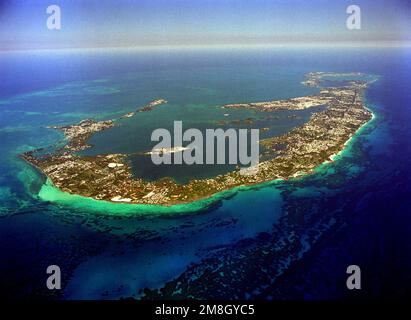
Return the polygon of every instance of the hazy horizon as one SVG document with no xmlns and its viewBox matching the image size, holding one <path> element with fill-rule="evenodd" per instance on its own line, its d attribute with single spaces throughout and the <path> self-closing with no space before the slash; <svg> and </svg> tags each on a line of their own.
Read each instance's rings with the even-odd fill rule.
<svg viewBox="0 0 411 320">
<path fill-rule="evenodd" d="M 323 0 L 305 1 L 299 0 L 281 1 L 256 0 L 251 2 L 243 0 L 209 0 L 199 1 L 177 0 L 162 0 L 140 1 L 124 0 L 120 2 L 88 0 L 84 1 L 74 0 L 47 1 L 39 0 L 28 3 L 21 0 L 17 0 L 10 3 L 0 3 L 0 51 L 21 50 L 35 50 L 97 48 L 136 48 L 227 47 L 290 46 L 313 45 L 376 46 L 409 46 L 411 42 L 411 5 L 403 0 L 362 0 L 353 2 L 344 0 L 335 1 L 331 3 Z M 347 30 L 346 25 L 347 14 L 345 9 L 353 3 L 361 8 L 361 30 Z M 49 30 L 46 25 L 48 15 L 45 10 L 53 3 L 61 8 L 61 30 Z"/>
</svg>

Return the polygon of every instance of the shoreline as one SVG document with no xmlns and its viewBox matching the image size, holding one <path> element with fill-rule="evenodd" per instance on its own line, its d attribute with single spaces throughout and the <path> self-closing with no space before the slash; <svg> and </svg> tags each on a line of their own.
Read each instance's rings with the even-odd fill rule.
<svg viewBox="0 0 411 320">
<path fill-rule="evenodd" d="M 372 118 L 358 129 L 344 144 L 344 148 L 337 153 L 330 156 L 333 160 L 326 160 L 311 171 L 303 173 L 288 179 L 281 179 L 281 178 L 247 186 L 239 186 L 213 194 L 206 198 L 194 200 L 188 203 L 164 205 L 156 204 L 115 203 L 110 201 L 100 200 L 76 194 L 72 194 L 61 190 L 53 184 L 51 180 L 46 175 L 46 181 L 42 186 L 37 195 L 41 200 L 46 201 L 60 203 L 66 205 L 72 205 L 72 200 L 78 200 L 87 202 L 84 207 L 94 206 L 88 210 L 100 212 L 98 207 L 93 207 L 98 203 L 112 210 L 106 211 L 105 214 L 117 214 L 122 211 L 130 211 L 126 213 L 137 214 L 185 214 L 196 213 L 206 209 L 219 201 L 224 200 L 241 192 L 255 189 L 259 189 L 275 185 L 286 182 L 292 179 L 302 179 L 316 173 L 325 166 L 341 160 L 345 152 L 350 151 L 346 148 L 354 142 L 363 129 L 370 125 L 377 118 L 377 114 L 369 108 L 367 108 L 372 114 Z M 43 175 L 44 175 L 39 168 L 33 166 Z M 44 194 L 51 191 L 55 194 Z M 45 188 L 49 189 L 46 192 Z"/>
<path fill-rule="evenodd" d="M 355 143 L 356 138 L 360 135 L 363 130 L 374 122 L 378 117 L 375 111 L 367 107 L 372 114 L 372 118 L 358 129 L 344 144 L 345 147 L 337 153 L 331 156 L 334 160 L 326 160 L 310 172 L 306 172 L 295 177 L 291 177 L 288 179 L 277 179 L 248 186 L 240 186 L 219 192 L 206 198 L 195 200 L 189 203 L 165 205 L 151 204 L 118 203 L 102 200 L 98 200 L 80 195 L 68 193 L 61 190 L 54 185 L 50 179 L 46 176 L 46 181 L 37 194 L 37 197 L 44 201 L 61 204 L 69 206 L 73 206 L 73 200 L 82 202 L 81 209 L 87 208 L 88 211 L 96 211 L 101 212 L 100 207 L 106 207 L 104 213 L 109 215 L 126 214 L 168 214 L 172 215 L 181 214 L 194 214 L 206 210 L 212 205 L 236 195 L 240 192 L 246 192 L 249 190 L 260 189 L 286 182 L 292 179 L 302 179 L 316 173 L 324 167 L 341 160 L 344 156 L 344 153 L 349 152 L 350 144 Z M 33 166 L 40 174 L 44 175 L 38 167 Z M 77 207 L 76 203 L 73 207 Z"/>
<path fill-rule="evenodd" d="M 98 198 L 78 193 L 64 190 L 54 183 L 53 179 L 47 174 L 48 167 L 44 166 L 44 162 L 38 161 L 30 161 L 37 159 L 23 156 L 21 157 L 31 164 L 47 178 L 46 182 L 41 188 L 38 194 L 39 198 L 45 201 L 56 201 L 71 202 L 67 199 L 74 196 L 76 200 L 81 199 L 93 202 L 94 206 L 98 202 L 118 208 L 128 207 L 134 211 L 152 211 L 154 207 L 155 210 L 166 211 L 190 212 L 197 211 L 206 208 L 220 200 L 231 196 L 242 190 L 261 188 L 265 186 L 274 184 L 292 179 L 300 179 L 314 173 L 325 164 L 336 161 L 341 156 L 354 139 L 362 130 L 366 126 L 376 118 L 376 114 L 366 106 L 364 101 L 365 91 L 369 83 L 364 81 L 352 81 L 349 86 L 338 88 L 322 88 L 318 97 L 314 96 L 308 98 L 312 100 L 318 99 L 322 101 L 333 97 L 337 97 L 337 102 L 330 103 L 328 107 L 329 110 L 327 122 L 324 115 L 310 118 L 309 122 L 311 126 L 320 125 L 320 130 L 323 123 L 317 121 L 325 121 L 323 126 L 330 126 L 334 122 L 337 126 L 334 133 L 329 133 L 330 136 L 328 140 L 308 140 L 307 144 L 319 143 L 319 147 L 324 144 L 326 145 L 335 141 L 342 147 L 340 151 L 334 153 L 327 157 L 324 161 L 320 162 L 315 157 L 310 160 L 307 165 L 299 165 L 302 149 L 298 149 L 298 145 L 293 144 L 291 148 L 297 148 L 295 152 L 289 150 L 290 154 L 285 153 L 286 165 L 290 164 L 294 169 L 289 173 L 283 170 L 276 171 L 272 171 L 271 162 L 262 162 L 263 168 L 258 171 L 263 171 L 263 174 L 256 176 L 252 179 L 240 178 L 235 171 L 227 176 L 234 180 L 229 184 L 223 183 L 222 187 L 207 190 L 181 194 L 178 198 L 172 196 L 165 202 L 153 202 L 152 196 L 158 197 L 158 192 L 162 192 L 161 190 L 173 187 L 172 182 L 166 181 L 159 184 L 160 188 L 156 187 L 153 189 L 147 188 L 144 194 L 139 196 L 139 199 L 144 200 L 148 198 L 149 202 L 145 201 L 134 201 L 135 198 L 129 197 L 120 193 L 114 194 L 107 201 L 107 198 Z M 289 137 L 293 139 L 299 135 L 305 134 L 310 126 L 303 125 L 282 136 L 272 138 L 271 147 L 275 150 L 274 143 L 283 142 L 292 143 Z M 341 145 L 341 136 L 347 135 L 351 130 L 346 127 L 342 119 L 338 114 L 340 112 L 348 112 L 348 120 L 353 119 L 352 125 L 361 124 Z M 114 170 L 113 163 L 121 163 L 125 155 L 110 155 L 110 162 L 108 166 L 110 170 Z M 59 163 L 77 163 L 82 166 L 81 158 L 68 155 L 60 158 L 65 161 Z M 207 186 L 210 180 L 198 181 L 194 180 L 194 184 L 182 185 L 176 186 L 183 189 L 187 186 L 192 185 L 192 187 L 197 184 Z M 96 156 L 96 165 L 102 166 L 107 166 L 104 156 Z M 299 101 L 306 98 L 302 97 L 293 99 L 286 101 L 288 108 L 293 108 L 295 101 Z M 309 74 L 319 79 L 320 82 L 323 72 Z M 123 181 L 127 182 L 127 176 L 120 177 L 120 182 Z M 221 181 L 221 177 L 215 177 L 213 181 Z M 265 105 L 266 103 L 262 102 L 255 105 Z M 49 166 L 53 167 L 53 162 L 51 161 Z M 280 159 L 280 165 L 285 161 Z M 273 104 L 273 100 L 267 103 Z M 363 108 L 365 112 L 359 111 Z M 351 96 L 354 100 L 349 100 Z M 117 167 L 121 167 L 124 165 L 118 165 Z M 336 112 L 337 116 L 332 115 Z M 342 74 L 333 74 L 337 76 Z M 318 114 L 324 114 L 323 111 Z"/>
<path fill-rule="evenodd" d="M 366 109 L 370 112 L 372 116 L 370 120 L 357 129 L 357 130 L 343 145 L 344 147 L 340 151 L 336 153 L 331 155 L 329 158 L 329 160 L 325 160 L 320 166 L 323 164 L 331 163 L 337 161 L 343 154 L 346 150 L 349 145 L 353 142 L 353 139 L 355 139 L 357 135 L 361 133 L 360 131 L 362 130 L 372 122 L 377 119 L 377 116 L 375 112 L 374 112 L 369 108 L 365 106 Z"/>
<path fill-rule="evenodd" d="M 287 181 L 283 179 L 278 179 L 247 186 L 238 186 L 231 189 L 224 190 L 207 197 L 201 199 L 197 199 L 187 203 L 172 204 L 168 205 L 154 204 L 143 204 L 114 202 L 103 200 L 97 200 L 93 198 L 71 193 L 65 192 L 56 187 L 48 177 L 36 196 L 43 201 L 61 204 L 77 208 L 85 209 L 101 213 L 101 208 L 110 209 L 103 212 L 109 215 L 113 214 L 116 215 L 120 213 L 139 214 L 169 214 L 173 215 L 178 214 L 194 214 L 206 210 L 215 205 L 220 201 L 230 198 L 241 192 L 256 189 L 260 189 Z M 73 204 L 73 201 L 79 201 L 83 202 L 80 206 L 76 203 Z"/>
</svg>

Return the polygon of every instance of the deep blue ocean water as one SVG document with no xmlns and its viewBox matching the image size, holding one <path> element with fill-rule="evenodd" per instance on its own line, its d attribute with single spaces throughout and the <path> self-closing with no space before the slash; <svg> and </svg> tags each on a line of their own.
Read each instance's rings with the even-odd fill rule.
<svg viewBox="0 0 411 320">
<path fill-rule="evenodd" d="M 411 51 L 407 48 L 350 49 L 344 48 L 283 48 L 279 49 L 225 50 L 120 51 L 48 52 L 12 52 L 0 54 L 0 276 L 1 295 L 14 297 L 99 298 L 142 297 L 141 288 L 158 289 L 167 284 L 178 297 L 191 296 L 201 298 L 315 299 L 387 297 L 406 296 L 411 290 L 411 220 L 410 216 L 411 116 Z M 380 77 L 366 92 L 367 105 L 377 116 L 355 138 L 339 160 L 318 169 L 316 173 L 305 178 L 242 191 L 199 212 L 167 215 L 135 213 L 123 215 L 41 200 L 38 195 L 45 178 L 17 157 L 20 152 L 59 142 L 63 135 L 45 127 L 49 125 L 74 123 L 85 118 L 108 119 L 124 114 L 154 99 L 165 98 L 171 102 L 170 118 L 192 113 L 193 125 L 210 123 L 214 117 L 207 118 L 207 110 L 225 103 L 287 98 L 310 94 L 316 90 L 300 85 L 305 73 L 312 71 L 363 72 Z M 345 268 L 351 264 L 360 265 L 363 278 L 363 289 L 357 292 L 348 291 L 345 286 Z M 63 275 L 63 290 L 50 292 L 45 286 L 47 265 L 59 264 Z M 110 152 L 117 147 L 123 150 L 135 147 L 118 143 L 119 134 L 111 142 L 103 135 L 94 139 L 95 151 Z M 144 123 L 155 127 L 159 113 L 147 114 Z M 186 285 L 177 290 L 176 280 Z M 163 297 L 170 297 L 170 292 L 162 292 Z M 287 130 L 278 124 L 275 130 Z"/>
</svg>

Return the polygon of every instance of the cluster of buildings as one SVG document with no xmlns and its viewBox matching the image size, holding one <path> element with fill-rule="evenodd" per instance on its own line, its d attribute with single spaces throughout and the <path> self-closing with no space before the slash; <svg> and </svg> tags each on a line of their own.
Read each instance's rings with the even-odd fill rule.
<svg viewBox="0 0 411 320">
<path fill-rule="evenodd" d="M 346 141 L 365 123 L 371 119 L 372 114 L 365 107 L 363 101 L 363 93 L 367 86 L 367 82 L 360 80 L 352 80 L 346 86 L 324 88 L 316 95 L 285 100 L 256 103 L 226 105 L 225 108 L 289 109 L 295 110 L 321 105 L 328 105 L 325 110 L 313 114 L 308 122 L 283 135 L 269 138 L 260 141 L 268 160 L 261 161 L 253 174 L 243 175 L 239 169 L 207 179 L 194 179 L 185 184 L 179 184 L 169 178 L 153 181 L 148 181 L 134 178 L 126 159 L 127 155 L 117 154 L 82 157 L 72 152 L 87 148 L 87 141 L 93 133 L 113 126 L 113 120 L 97 122 L 92 120 L 85 120 L 76 125 L 55 128 L 63 131 L 67 139 L 66 149 L 37 158 L 34 151 L 24 153 L 22 157 L 37 167 L 52 180 L 55 186 L 64 191 L 106 201 L 131 203 L 168 205 L 189 202 L 207 197 L 221 191 L 244 185 L 251 185 L 277 179 L 286 179 L 310 172 L 317 166 L 342 150 Z M 342 74 L 318 73 L 309 73 L 306 85 L 320 85 L 323 76 L 342 76 Z M 155 100 L 150 107 L 164 103 L 165 100 Z"/>
</svg>

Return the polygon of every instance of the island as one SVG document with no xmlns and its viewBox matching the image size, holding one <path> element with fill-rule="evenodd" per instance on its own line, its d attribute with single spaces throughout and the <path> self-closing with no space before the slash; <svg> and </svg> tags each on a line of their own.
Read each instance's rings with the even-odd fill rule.
<svg viewBox="0 0 411 320">
<path fill-rule="evenodd" d="M 343 73 L 313 72 L 306 75 L 305 85 L 319 88 L 319 94 L 283 100 L 276 100 L 264 102 L 256 102 L 234 103 L 220 106 L 224 109 L 245 108 L 263 111 L 282 110 L 300 110 L 320 106 L 325 106 L 324 110 L 313 113 L 306 123 L 289 131 L 284 135 L 267 138 L 259 141 L 264 151 L 265 160 L 259 162 L 258 169 L 254 174 L 246 175 L 238 168 L 228 173 L 205 179 L 193 179 L 184 184 L 179 184 L 169 177 L 153 181 L 148 181 L 133 177 L 130 165 L 126 161 L 127 154 L 114 154 L 91 156 L 80 156 L 75 152 L 91 147 L 86 143 L 94 133 L 104 130 L 109 130 L 112 126 L 119 125 L 118 119 L 102 121 L 84 120 L 75 125 L 51 127 L 63 132 L 66 139 L 66 145 L 50 153 L 37 155 L 35 150 L 23 153 L 21 157 L 44 173 L 56 187 L 65 192 L 105 201 L 135 204 L 147 204 L 170 205 L 190 202 L 210 197 L 214 194 L 237 187 L 254 185 L 278 179 L 288 179 L 311 173 L 318 166 L 326 161 L 332 161 L 332 156 L 343 150 L 346 142 L 355 134 L 357 130 L 372 118 L 372 114 L 364 105 L 364 93 L 371 81 L 358 80 L 362 73 Z M 161 104 L 167 104 L 166 100 L 160 99 L 152 102 L 135 112 L 146 112 Z M 344 77 L 349 78 L 353 76 L 354 80 L 345 80 L 342 86 L 326 86 L 328 78 L 340 79 Z M 155 150 L 152 152 L 176 152 L 181 150 Z M 135 116 L 134 111 L 119 118 Z"/>
</svg>

